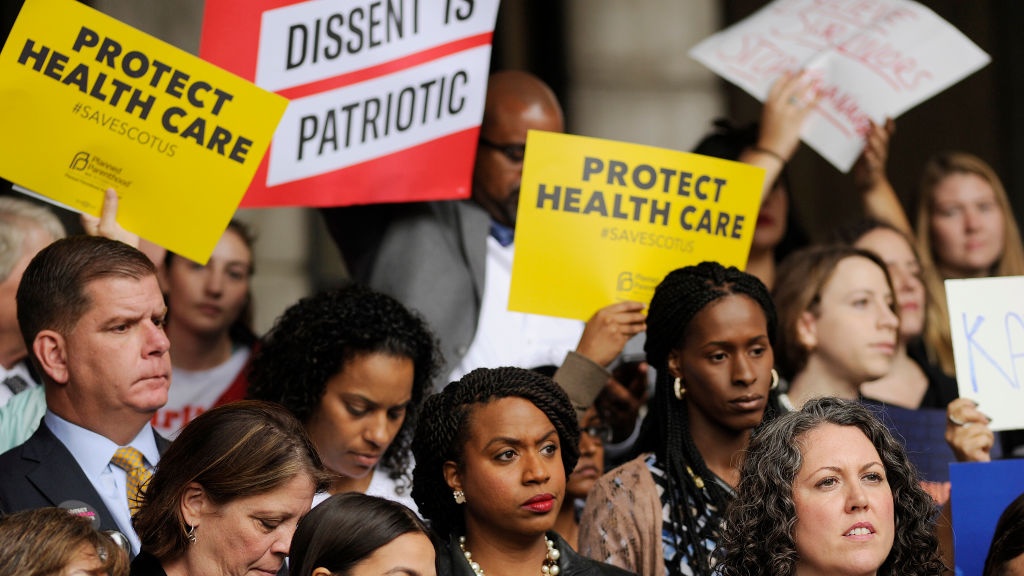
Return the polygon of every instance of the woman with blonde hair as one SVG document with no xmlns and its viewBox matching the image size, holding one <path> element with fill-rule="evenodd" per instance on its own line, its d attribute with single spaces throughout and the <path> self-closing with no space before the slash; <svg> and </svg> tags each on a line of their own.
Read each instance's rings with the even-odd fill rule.
<svg viewBox="0 0 1024 576">
<path fill-rule="evenodd" d="M 934 316 L 928 318 L 924 339 L 942 369 L 949 374 L 955 374 L 944 280 L 950 279 L 1024 275 L 1024 248 L 1005 189 L 995 171 L 981 159 L 965 152 L 953 151 L 936 154 L 926 164 L 922 175 L 916 222 L 916 236 L 925 264 L 925 280 L 936 301 Z"/>
<path fill-rule="evenodd" d="M 935 154 L 925 163 L 918 191 L 917 210 L 913 228 L 885 174 L 885 165 L 894 126 L 890 120 L 884 128 L 872 127 L 865 153 L 872 161 L 863 165 L 869 168 L 857 171 L 861 188 L 875 190 L 874 194 L 861 197 L 866 216 L 889 223 L 902 232 L 915 238 L 923 272 L 923 279 L 934 305 L 929 307 L 923 339 L 930 360 L 951 377 L 955 372 L 944 280 L 953 279 L 1024 275 L 1024 246 L 1005 188 L 993 168 L 977 156 L 961 151 L 948 151 Z"/>
</svg>

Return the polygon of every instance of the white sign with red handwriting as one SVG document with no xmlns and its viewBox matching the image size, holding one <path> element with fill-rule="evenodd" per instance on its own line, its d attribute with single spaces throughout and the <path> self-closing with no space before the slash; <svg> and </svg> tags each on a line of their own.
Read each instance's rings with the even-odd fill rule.
<svg viewBox="0 0 1024 576">
<path fill-rule="evenodd" d="M 702 41 L 689 52 L 692 57 L 763 102 L 774 82 L 786 71 L 805 69 L 814 73 L 820 100 L 800 133 L 803 140 L 837 168 L 846 173 L 862 151 L 869 119 L 879 123 L 887 117 L 896 117 L 986 65 L 991 58 L 954 27 L 923 5 L 909 0 L 777 0 L 737 24 Z"/>
</svg>

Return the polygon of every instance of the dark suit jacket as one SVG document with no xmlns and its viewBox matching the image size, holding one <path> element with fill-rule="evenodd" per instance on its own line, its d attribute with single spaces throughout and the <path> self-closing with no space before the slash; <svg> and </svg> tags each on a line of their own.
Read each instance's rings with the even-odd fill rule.
<svg viewBox="0 0 1024 576">
<path fill-rule="evenodd" d="M 121 530 L 99 495 L 68 449 L 56 438 L 43 421 L 37 430 L 25 443 L 0 455 L 0 512 L 7 513 L 43 507 L 58 506 L 62 503 L 71 500 L 83 502 L 93 507 L 100 519 L 100 530 Z M 170 442 L 154 432 L 158 449 L 162 455 Z"/>
<path fill-rule="evenodd" d="M 471 200 L 402 204 L 358 206 L 322 210 L 322 214 L 353 279 L 394 297 L 408 307 L 421 313 L 439 339 L 445 362 L 436 384 L 443 386 L 448 375 L 462 359 L 473 340 L 481 308 L 490 217 L 478 204 Z"/>
</svg>

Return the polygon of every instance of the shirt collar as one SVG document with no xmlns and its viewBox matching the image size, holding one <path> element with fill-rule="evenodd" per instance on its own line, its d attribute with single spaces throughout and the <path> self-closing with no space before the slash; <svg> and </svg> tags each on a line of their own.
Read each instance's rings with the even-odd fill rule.
<svg viewBox="0 0 1024 576">
<path fill-rule="evenodd" d="M 496 239 L 502 247 L 507 247 L 513 243 L 515 230 L 514 228 L 504 225 L 491 219 L 490 226 L 490 235 Z"/>
<path fill-rule="evenodd" d="M 119 446 L 108 438 L 65 420 L 48 409 L 44 416 L 44 422 L 57 439 L 63 443 L 89 478 L 95 478 L 104 472 Z M 153 469 L 160 458 L 154 432 L 148 422 L 128 445 L 138 450 L 143 456 L 148 466 Z"/>
</svg>

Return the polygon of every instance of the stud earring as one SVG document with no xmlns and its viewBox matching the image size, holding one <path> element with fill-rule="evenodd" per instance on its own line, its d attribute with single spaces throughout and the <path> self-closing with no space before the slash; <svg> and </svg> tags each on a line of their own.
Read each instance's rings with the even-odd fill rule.
<svg viewBox="0 0 1024 576">
<path fill-rule="evenodd" d="M 779 385 L 779 376 L 777 371 L 773 368 L 771 371 L 771 384 L 770 389 L 773 390 L 777 389 Z"/>
<path fill-rule="evenodd" d="M 679 400 L 683 400 L 686 390 L 683 385 L 682 381 L 680 377 L 675 377 L 673 388 L 675 397 Z"/>
<path fill-rule="evenodd" d="M 457 504 L 465 504 L 466 500 L 464 492 L 461 490 L 454 490 L 453 495 L 454 499 Z"/>
</svg>

